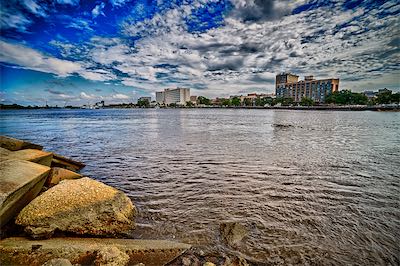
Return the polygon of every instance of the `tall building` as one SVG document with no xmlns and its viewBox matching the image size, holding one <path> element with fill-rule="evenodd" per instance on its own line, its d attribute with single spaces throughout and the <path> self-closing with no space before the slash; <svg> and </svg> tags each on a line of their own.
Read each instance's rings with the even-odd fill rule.
<svg viewBox="0 0 400 266">
<path fill-rule="evenodd" d="M 305 79 L 300 81 L 298 80 L 299 76 L 289 73 L 281 73 L 276 76 L 276 85 L 275 92 L 277 98 L 292 98 L 295 102 L 299 102 L 305 97 L 310 98 L 318 103 L 324 103 L 327 96 L 330 94 L 339 90 L 339 79 L 335 79 L 331 78 L 329 79 L 317 80 L 312 76 L 305 76 Z"/>
<path fill-rule="evenodd" d="M 190 89 L 188 88 L 178 88 L 174 89 L 166 89 L 162 92 L 156 92 L 156 99 L 157 103 L 162 104 L 168 104 L 166 105 L 173 104 L 184 105 L 187 103 L 186 102 L 190 101 Z"/>
<path fill-rule="evenodd" d="M 156 92 L 156 102 L 159 104 L 164 104 L 165 100 L 165 96 L 164 91 L 160 91 L 162 92 Z"/>
</svg>

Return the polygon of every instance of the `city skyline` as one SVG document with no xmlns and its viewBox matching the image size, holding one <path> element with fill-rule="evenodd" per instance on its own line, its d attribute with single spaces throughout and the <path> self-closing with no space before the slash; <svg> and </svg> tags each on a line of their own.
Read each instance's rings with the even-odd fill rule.
<svg viewBox="0 0 400 266">
<path fill-rule="evenodd" d="M 59 0 L 50 4 L 32 0 L 4 2 L 1 9 L 1 35 L 0 46 L 1 76 L 0 103 L 39 104 L 47 103 L 62 105 L 66 103 L 76 105 L 103 100 L 107 102 L 131 102 L 143 96 L 155 96 L 155 92 L 170 87 L 189 87 L 194 95 L 203 95 L 211 98 L 250 93 L 270 93 L 275 91 L 275 75 L 281 72 L 293 72 L 300 76 L 312 75 L 322 78 L 340 78 L 340 88 L 356 91 L 374 90 L 385 88 L 399 91 L 400 68 L 398 63 L 400 52 L 399 23 L 400 4 L 396 1 L 270 1 L 250 0 L 210 1 L 193 0 L 175 1 L 129 1 L 119 0 L 99 1 Z"/>
</svg>

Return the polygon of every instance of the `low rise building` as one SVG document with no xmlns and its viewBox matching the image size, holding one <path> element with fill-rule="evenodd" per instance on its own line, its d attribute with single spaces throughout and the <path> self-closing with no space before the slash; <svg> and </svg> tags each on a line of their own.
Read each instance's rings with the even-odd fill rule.
<svg viewBox="0 0 400 266">
<path fill-rule="evenodd" d="M 304 80 L 298 80 L 299 76 L 289 73 L 281 73 L 276 76 L 276 82 L 275 93 L 277 98 L 292 98 L 295 102 L 299 102 L 306 97 L 311 99 L 318 103 L 324 103 L 327 96 L 334 92 L 339 91 L 339 79 L 330 78 L 328 79 L 317 80 L 312 76 L 306 76 Z"/>
</svg>

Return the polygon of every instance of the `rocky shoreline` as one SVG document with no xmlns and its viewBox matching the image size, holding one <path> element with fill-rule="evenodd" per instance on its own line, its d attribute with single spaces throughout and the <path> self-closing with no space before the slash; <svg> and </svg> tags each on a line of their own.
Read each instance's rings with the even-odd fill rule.
<svg viewBox="0 0 400 266">
<path fill-rule="evenodd" d="M 206 254 L 188 244 L 162 240 L 130 239 L 130 233 L 135 230 L 136 207 L 124 193 L 112 187 L 90 178 L 82 176 L 79 172 L 85 165 L 80 162 L 43 150 L 42 146 L 21 140 L 0 136 L 0 223 L 1 229 L 0 252 L 0 265 L 7 265 L 197 265 L 202 266 L 223 265 L 227 266 L 242 265 L 249 265 L 245 259 L 236 256 L 228 257 L 217 254 Z M 221 234 L 228 245 L 233 245 L 242 239 L 246 233 L 245 227 L 237 224 L 221 224 Z"/>
</svg>

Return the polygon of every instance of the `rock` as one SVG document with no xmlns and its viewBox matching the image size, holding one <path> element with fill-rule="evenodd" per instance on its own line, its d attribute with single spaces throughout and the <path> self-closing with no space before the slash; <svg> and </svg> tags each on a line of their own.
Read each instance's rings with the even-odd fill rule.
<svg viewBox="0 0 400 266">
<path fill-rule="evenodd" d="M 211 262 L 207 262 L 202 265 L 204 266 L 217 266 L 213 263 Z"/>
<path fill-rule="evenodd" d="M 97 255 L 95 261 L 95 265 L 98 266 L 116 266 L 127 265 L 129 261 L 129 256 L 124 252 L 123 252 L 116 247 L 114 246 L 108 246 L 110 247 L 105 247 L 101 249 L 97 252 Z"/>
<path fill-rule="evenodd" d="M 11 160 L 22 160 L 34 162 L 42 165 L 49 166 L 50 166 L 53 157 L 52 153 L 39 150 L 31 149 L 26 149 L 15 151 L 10 151 L 6 149 L 2 148 L 0 148 L 0 161 Z"/>
<path fill-rule="evenodd" d="M 153 266 L 165 265 L 173 260 L 190 248 L 190 245 L 168 241 L 160 240 L 145 240 L 123 239 L 101 238 L 53 238 L 45 240 L 31 240 L 21 237 L 14 237 L 0 240 L 0 265 L 23 265 L 38 266 L 52 259 L 59 258 L 63 258 L 68 260 L 73 264 L 90 265 L 94 265 L 103 261 L 113 262 L 117 254 L 121 255 L 125 258 L 124 254 L 129 257 L 129 265 L 133 265 L 142 263 L 147 266 Z M 34 249 L 31 247 L 40 247 Z"/>
<path fill-rule="evenodd" d="M 56 258 L 58 259 L 52 259 L 44 263 L 42 266 L 72 266 L 71 262 L 69 260 L 60 258 Z"/>
<path fill-rule="evenodd" d="M 224 266 L 249 266 L 248 262 L 244 258 L 238 257 L 231 258 L 227 257 L 223 265 Z"/>
<path fill-rule="evenodd" d="M 47 238 L 52 236 L 55 230 L 82 235 L 82 234 L 113 237 L 128 234 L 135 226 L 133 219 L 136 213 L 136 210 L 130 199 L 122 192 L 95 180 L 85 177 L 84 178 L 73 180 L 64 180 L 58 185 L 51 188 L 36 198 L 21 211 L 17 217 L 16 224 L 23 226 L 25 231 L 34 238 Z"/>
<path fill-rule="evenodd" d="M 246 227 L 239 223 L 235 222 L 226 222 L 228 223 L 224 223 L 220 224 L 220 232 L 222 237 L 226 242 L 228 245 L 232 246 L 236 245 L 246 236 L 248 232 L 246 228 Z"/>
<path fill-rule="evenodd" d="M 42 150 L 43 148 L 42 146 L 25 141 L 9 137 L 4 136 L 0 136 L 0 147 L 11 151 L 15 151 L 25 149 L 33 149 Z"/>
<path fill-rule="evenodd" d="M 1 161 L 0 164 L 0 227 L 2 227 L 10 220 L 14 217 L 30 202 L 38 195 L 50 171 L 49 167 L 26 161 L 17 160 Z"/>
<path fill-rule="evenodd" d="M 58 167 L 67 169 L 73 171 L 78 171 L 85 167 L 85 164 L 81 162 L 76 161 L 72 159 L 64 157 L 60 155 L 54 153 L 52 163 L 52 167 Z"/>
<path fill-rule="evenodd" d="M 46 181 L 45 186 L 47 187 L 51 187 L 58 184 L 61 181 L 67 179 L 77 179 L 82 177 L 82 175 L 66 169 L 57 167 L 53 167 Z"/>
</svg>

